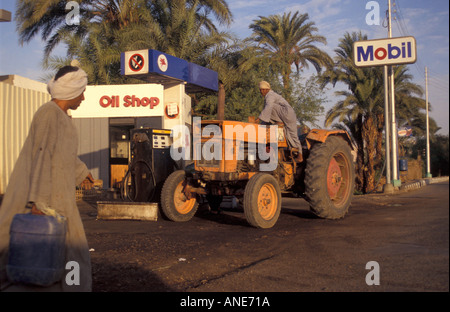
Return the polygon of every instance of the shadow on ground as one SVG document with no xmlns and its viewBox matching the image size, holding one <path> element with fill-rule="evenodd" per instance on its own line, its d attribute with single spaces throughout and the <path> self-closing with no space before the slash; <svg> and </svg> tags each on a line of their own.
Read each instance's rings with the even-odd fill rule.
<svg viewBox="0 0 450 312">
<path fill-rule="evenodd" d="M 177 290 L 171 288 L 164 284 L 161 280 L 155 273 L 148 271 L 137 265 L 131 264 L 116 264 L 100 262 L 92 260 L 93 292 L 172 292 Z"/>
</svg>

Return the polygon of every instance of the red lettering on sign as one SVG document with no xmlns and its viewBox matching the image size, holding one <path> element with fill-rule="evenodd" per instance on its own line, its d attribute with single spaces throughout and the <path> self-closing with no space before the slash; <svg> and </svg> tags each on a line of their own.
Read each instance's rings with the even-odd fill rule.
<svg viewBox="0 0 450 312">
<path fill-rule="evenodd" d="M 132 99 L 132 107 L 139 107 L 140 105 L 140 100 L 137 96 L 136 98 L 133 94 Z"/>
<path fill-rule="evenodd" d="M 142 99 L 140 103 L 141 106 L 145 107 L 149 105 L 150 101 L 150 99 L 146 97 L 142 98 Z"/>
<path fill-rule="evenodd" d="M 377 48 L 379 49 L 376 49 L 374 54 L 376 59 L 381 60 L 385 58 L 387 54 L 387 53 L 386 49 L 382 48 Z M 380 51 L 382 54 L 382 56 L 379 55 Z"/>
<path fill-rule="evenodd" d="M 151 97 L 153 98 L 150 98 L 150 109 L 152 109 L 160 103 L 160 102 L 159 98 L 155 97 Z"/>
<path fill-rule="evenodd" d="M 99 103 L 103 108 L 107 108 L 108 106 L 115 107 L 119 107 L 120 105 L 120 101 L 119 96 L 114 96 L 110 97 L 105 95 L 100 98 Z"/>
<path fill-rule="evenodd" d="M 105 108 L 109 106 L 111 103 L 111 99 L 107 96 L 102 96 L 100 99 L 99 103 L 100 105 L 101 106 Z M 106 99 L 106 103 L 104 102 Z"/>
<path fill-rule="evenodd" d="M 141 100 L 139 97 L 128 95 L 123 98 L 124 103 L 123 104 L 124 107 L 145 107 L 149 106 L 150 109 L 152 109 L 160 103 L 160 99 L 157 97 L 143 97 Z M 110 97 L 105 95 L 100 98 L 99 102 L 100 106 L 104 108 L 111 107 L 120 107 L 120 100 L 119 96 L 114 96 Z"/>
<path fill-rule="evenodd" d="M 131 96 L 128 96 L 128 95 L 124 97 L 124 106 L 127 107 L 131 106 L 132 105 Z"/>
</svg>

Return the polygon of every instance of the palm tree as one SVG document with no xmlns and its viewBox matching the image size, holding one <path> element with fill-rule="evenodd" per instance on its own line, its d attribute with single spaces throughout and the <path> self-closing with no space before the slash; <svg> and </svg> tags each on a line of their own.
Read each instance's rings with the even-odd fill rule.
<svg viewBox="0 0 450 312">
<path fill-rule="evenodd" d="M 337 55 L 335 59 L 335 68 L 324 73 L 322 77 L 323 84 L 330 83 L 334 85 L 338 82 L 345 83 L 348 87 L 349 91 L 341 91 L 335 92 L 336 95 L 344 97 L 344 99 L 335 104 L 333 108 L 328 111 L 326 117 L 325 126 L 331 125 L 334 120 L 338 118 L 340 122 L 346 120 L 356 124 L 352 128 L 358 131 L 353 136 L 358 147 L 356 172 L 357 184 L 360 190 L 365 191 L 370 190 L 374 184 L 374 164 L 376 152 L 375 146 L 377 133 L 376 125 L 376 121 L 383 103 L 383 85 L 378 82 L 379 68 L 359 68 L 355 66 L 352 60 L 352 56 L 353 42 L 361 40 L 367 40 L 367 37 L 354 33 L 351 35 L 346 33 L 340 41 L 339 47 L 335 51 Z"/>
<path fill-rule="evenodd" d="M 231 37 L 227 33 L 219 32 L 209 16 L 209 11 L 202 6 L 202 1 L 172 0 L 155 0 L 152 6 L 151 14 L 155 23 L 150 35 L 153 48 L 192 62 L 200 62 L 205 60 L 203 56 L 208 51 L 218 45 L 222 44 Z"/>
<path fill-rule="evenodd" d="M 214 15 L 219 22 L 227 24 L 231 22 L 232 17 L 225 0 L 123 0 L 119 1 L 107 0 L 96 1 L 86 0 L 80 2 L 80 25 L 76 26 L 67 25 L 63 19 L 65 12 L 58 1 L 48 1 L 44 3 L 26 0 L 19 0 L 17 18 L 22 42 L 26 42 L 40 32 L 47 45 L 45 52 L 43 65 L 50 69 L 69 63 L 72 58 L 77 58 L 88 74 L 90 83 L 103 84 L 120 83 L 125 81 L 132 82 L 138 82 L 131 78 L 121 77 L 120 72 L 120 53 L 124 51 L 144 49 L 156 49 L 193 62 L 205 62 L 204 54 L 216 45 L 227 39 L 227 34 L 219 33 L 210 15 Z M 65 43 L 67 47 L 67 58 L 52 57 L 50 53 L 58 43 Z M 33 22 L 35 17 L 41 17 L 40 22 Z M 49 15 L 48 12 L 59 12 L 55 15 Z M 50 25 L 54 30 L 49 29 Z"/>
<path fill-rule="evenodd" d="M 225 0 L 170 0 L 166 1 L 158 0 L 80 0 L 80 25 L 67 25 L 66 20 L 66 1 L 54 0 L 43 1 L 25 0 L 18 0 L 16 18 L 20 44 L 27 43 L 40 33 L 41 37 L 47 44 L 44 53 L 44 60 L 48 60 L 52 51 L 59 43 L 67 41 L 69 35 L 74 37 L 79 41 L 84 39 L 91 31 L 93 26 L 104 23 L 100 28 L 107 29 L 110 34 L 118 35 L 113 32 L 127 30 L 136 30 L 136 25 L 142 26 L 140 30 L 147 34 L 151 31 L 154 39 L 158 34 L 158 26 L 170 24 L 166 18 L 173 17 L 164 13 L 168 10 L 190 10 L 195 13 L 196 22 L 210 30 L 214 30 L 215 26 L 207 16 L 212 13 L 221 24 L 230 24 L 232 20 L 232 15 Z M 167 34 L 168 30 L 162 32 Z M 115 39 L 114 36 L 108 39 Z"/>
<path fill-rule="evenodd" d="M 380 67 L 364 68 L 359 68 L 354 65 L 353 58 L 353 42 L 363 40 L 367 40 L 367 36 L 360 33 L 346 33 L 340 41 L 339 47 L 335 51 L 337 55 L 335 59 L 335 68 L 324 73 L 321 78 L 324 85 L 331 82 L 334 86 L 338 81 L 347 85 L 349 91 L 337 91 L 336 95 L 345 97 L 327 112 L 325 125 L 329 126 L 337 119 L 353 131 L 353 136 L 358 147 L 357 158 L 357 184 L 360 190 L 366 192 L 372 190 L 374 186 L 375 165 L 382 159 L 382 133 L 384 126 L 384 89 L 383 72 Z M 419 110 L 424 107 L 423 100 L 417 97 L 422 95 L 420 87 L 410 81 L 413 77 L 407 73 L 407 66 L 395 66 L 394 74 L 397 115 L 400 122 L 411 124 L 424 113 Z"/>
<path fill-rule="evenodd" d="M 236 38 L 232 38 L 216 45 L 203 56 L 205 58 L 204 63 L 208 64 L 208 67 L 218 72 L 219 78 L 225 86 L 226 98 L 225 115 L 226 119 L 241 121 L 248 121 L 249 116 L 258 116 L 262 108 L 262 104 L 261 97 L 258 86 L 258 82 L 262 80 L 272 81 L 277 78 L 266 65 L 267 61 L 258 52 L 255 47 L 249 44 L 248 40 L 240 40 Z M 199 99 L 195 106 L 196 113 L 208 118 L 215 118 L 217 98 L 214 94 L 210 96 L 206 96 L 194 97 Z M 277 87 L 275 83 L 272 87 Z"/>
<path fill-rule="evenodd" d="M 286 96 L 290 94 L 290 76 L 292 71 L 291 67 L 294 63 L 298 72 L 304 68 L 309 68 L 309 64 L 313 65 L 318 73 L 322 67 L 331 66 L 332 61 L 328 54 L 316 47 L 317 43 L 327 44 L 325 37 L 315 34 L 318 30 L 314 22 L 308 22 L 309 15 L 296 12 L 291 17 L 291 13 L 280 15 L 272 15 L 268 17 L 261 17 L 257 20 L 254 20 L 250 27 L 253 31 L 252 40 L 258 44 L 260 49 L 270 62 L 270 66 L 282 76 L 284 91 Z"/>
</svg>

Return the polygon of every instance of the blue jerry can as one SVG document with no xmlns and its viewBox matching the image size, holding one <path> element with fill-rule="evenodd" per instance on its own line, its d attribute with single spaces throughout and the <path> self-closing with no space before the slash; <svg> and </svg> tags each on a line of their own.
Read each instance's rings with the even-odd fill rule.
<svg viewBox="0 0 450 312">
<path fill-rule="evenodd" d="M 402 171 L 408 171 L 408 161 L 405 159 L 400 159 L 399 162 L 399 170 Z"/>
<path fill-rule="evenodd" d="M 10 241 L 8 261 L 6 269 L 9 280 L 14 283 L 21 283 L 42 286 L 49 286 L 61 280 L 65 269 L 65 246 L 66 226 L 66 222 L 60 222 L 55 218 L 51 216 L 47 216 L 27 214 L 18 214 L 14 216 L 10 229 Z"/>
</svg>

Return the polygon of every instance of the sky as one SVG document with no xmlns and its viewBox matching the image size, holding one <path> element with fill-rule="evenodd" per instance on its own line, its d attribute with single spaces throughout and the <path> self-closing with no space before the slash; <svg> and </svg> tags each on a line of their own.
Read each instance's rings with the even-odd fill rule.
<svg viewBox="0 0 450 312">
<path fill-rule="evenodd" d="M 428 1 L 410 0 L 392 0 L 392 37 L 412 36 L 416 38 L 417 52 L 417 60 L 415 64 L 408 65 L 410 74 L 414 77 L 413 82 L 421 86 L 425 91 L 425 66 L 428 70 L 428 99 L 432 110 L 430 115 L 442 129 L 437 133 L 442 134 L 449 134 L 449 4 L 447 0 L 432 0 Z M 376 1 L 358 0 L 229 0 L 227 2 L 233 15 L 233 22 L 229 27 L 224 29 L 243 39 L 251 35 L 250 24 L 259 17 L 298 11 L 302 14 L 308 13 L 310 21 L 314 22 L 318 29 L 318 34 L 327 38 L 327 45 L 317 45 L 333 57 L 340 40 L 345 33 L 360 32 L 367 35 L 369 40 L 388 38 L 388 32 L 386 26 L 385 13 L 388 7 L 388 0 Z M 0 22 L 0 75 L 9 75 L 14 74 L 40 81 L 45 75 L 41 66 L 44 43 L 37 37 L 27 44 L 21 46 L 18 41 L 15 22 Z M 334 93 L 339 87 L 326 91 L 327 101 L 324 106 L 326 111 L 332 107 L 337 101 Z M 371 1 L 379 5 L 379 25 L 367 23 L 367 15 L 373 19 L 376 7 L 372 6 L 366 7 Z M 0 8 L 12 12 L 14 19 L 15 11 L 15 0 L 0 0 Z M 55 55 L 64 55 L 64 46 L 59 46 L 55 51 Z M 323 115 L 318 122 L 323 126 Z"/>
</svg>

